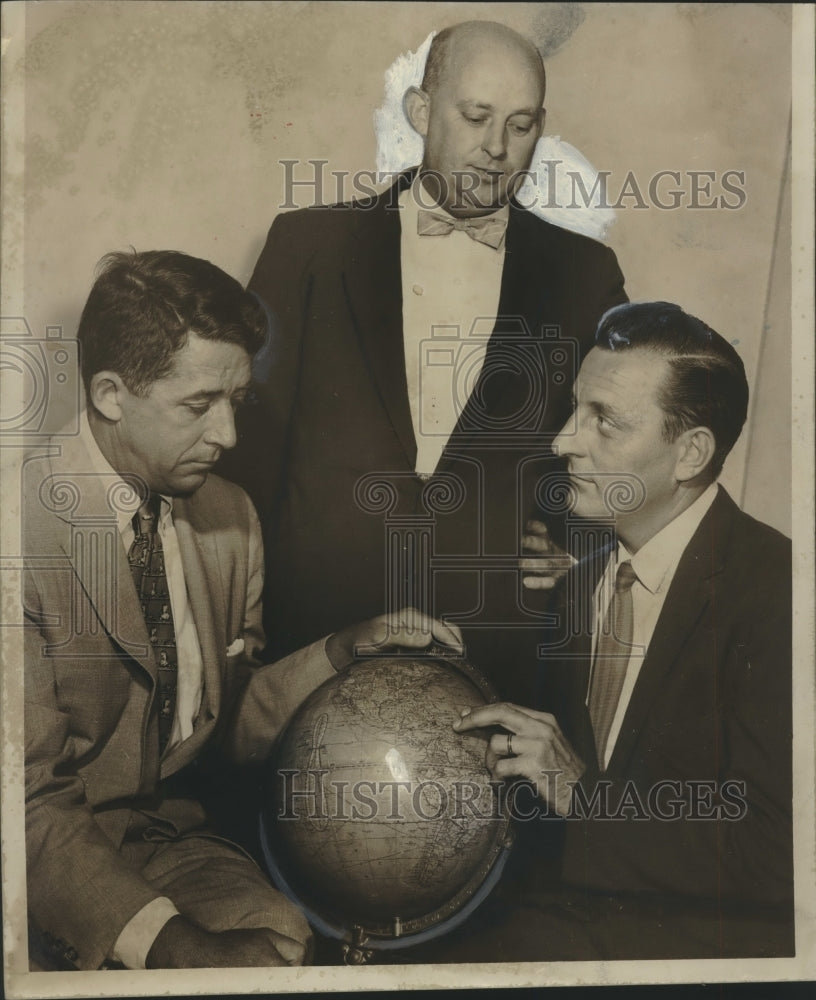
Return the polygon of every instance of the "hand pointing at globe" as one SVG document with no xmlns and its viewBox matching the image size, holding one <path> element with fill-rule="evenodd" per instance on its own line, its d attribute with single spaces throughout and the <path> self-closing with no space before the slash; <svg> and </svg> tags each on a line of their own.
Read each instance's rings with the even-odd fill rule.
<svg viewBox="0 0 816 1000">
<path fill-rule="evenodd" d="M 406 607 L 396 612 L 384 614 L 375 618 L 349 627 L 330 636 L 326 642 L 326 653 L 335 670 L 342 670 L 360 656 L 382 653 L 396 648 L 425 649 L 437 641 L 459 654 L 463 654 L 462 634 L 458 627 L 441 621 L 425 614 L 412 607 Z"/>
<path fill-rule="evenodd" d="M 569 813 L 573 786 L 583 775 L 586 767 L 566 739 L 553 715 L 508 703 L 494 703 L 472 709 L 464 709 L 453 727 L 460 734 L 477 728 L 500 726 L 506 731 L 491 735 L 486 754 L 486 766 L 495 779 L 524 778 L 533 783 L 539 795 L 562 815 Z"/>
</svg>

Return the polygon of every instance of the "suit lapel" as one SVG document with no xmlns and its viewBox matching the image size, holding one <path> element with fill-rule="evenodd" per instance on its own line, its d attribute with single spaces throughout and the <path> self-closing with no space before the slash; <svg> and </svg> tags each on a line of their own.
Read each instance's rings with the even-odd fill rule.
<svg viewBox="0 0 816 1000">
<path fill-rule="evenodd" d="M 666 681 L 684 646 L 711 600 L 713 578 L 722 570 L 726 545 L 736 507 L 720 486 L 718 495 L 686 548 L 669 589 L 629 703 L 607 770 L 610 776 L 622 774 L 649 716 L 665 689 Z"/>
<path fill-rule="evenodd" d="M 413 469 L 416 459 L 416 446 L 407 388 L 402 327 L 402 288 L 400 242 L 400 218 L 397 203 L 399 189 L 411 182 L 411 175 L 407 175 L 379 197 L 372 207 L 351 208 L 358 215 L 343 271 L 343 279 L 349 305 L 358 333 L 361 348 L 374 383 L 404 451 L 407 463 Z"/>
<path fill-rule="evenodd" d="M 228 564 L 218 558 L 218 532 L 206 520 L 194 497 L 187 500 L 177 499 L 174 503 L 174 519 L 190 606 L 200 646 L 204 676 L 204 693 L 197 723 L 193 736 L 178 747 L 187 755 L 190 750 L 196 750 L 207 729 L 206 722 L 217 718 L 220 708 L 223 668 L 226 661 L 226 603 L 222 568 Z"/>
<path fill-rule="evenodd" d="M 542 334 L 546 305 L 553 300 L 547 284 L 555 270 L 548 262 L 552 252 L 551 241 L 541 239 L 541 233 L 549 234 L 549 228 L 542 228 L 540 222 L 523 209 L 511 204 L 506 239 L 505 252 L 496 322 L 489 341 L 482 370 L 472 393 L 460 416 L 449 443 L 455 455 L 459 449 L 483 438 L 485 428 L 507 429 L 507 423 L 498 423 L 498 417 L 511 420 L 519 411 L 520 401 L 525 400 L 530 392 L 530 375 L 520 353 L 525 349 L 518 344 L 520 338 L 531 341 L 531 351 Z M 439 468 L 443 471 L 454 459 L 445 450 Z M 509 366 L 504 359 L 508 355 L 516 358 L 519 363 Z"/>
<path fill-rule="evenodd" d="M 116 487 L 119 477 L 112 473 L 108 483 L 93 469 L 90 456 L 79 438 L 60 439 L 60 454 L 52 458 L 50 481 L 42 486 L 53 497 L 73 495 L 75 501 L 69 510 L 54 509 L 57 516 L 66 523 L 67 529 L 61 544 L 73 570 L 77 585 L 81 588 L 108 634 L 125 652 L 139 663 L 155 682 L 156 666 L 124 546 L 118 529 L 115 505 L 121 493 Z M 70 625 L 71 630 L 84 628 L 88 623 L 76 621 Z M 75 615 L 81 606 L 74 602 Z"/>
</svg>

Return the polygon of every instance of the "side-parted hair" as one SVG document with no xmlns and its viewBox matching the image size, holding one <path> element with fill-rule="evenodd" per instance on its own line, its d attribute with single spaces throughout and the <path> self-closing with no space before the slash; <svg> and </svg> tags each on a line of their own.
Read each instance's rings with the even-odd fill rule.
<svg viewBox="0 0 816 1000">
<path fill-rule="evenodd" d="M 252 357 L 265 342 L 267 323 L 264 309 L 252 294 L 244 291 L 239 282 L 208 261 L 176 251 L 137 251 L 108 253 L 98 264 L 97 276 L 82 313 L 78 329 L 82 377 L 87 391 L 93 375 L 101 371 L 115 371 L 134 395 L 145 395 L 153 383 L 171 372 L 175 354 L 185 346 L 190 332 L 204 339 L 238 344 Z"/>
<path fill-rule="evenodd" d="M 671 443 L 685 430 L 702 426 L 712 430 L 716 445 L 707 473 L 712 481 L 716 479 L 728 454 L 739 436 L 747 416 L 749 392 L 743 362 L 733 347 L 723 337 L 697 318 L 686 313 L 677 305 L 665 302 L 624 303 L 607 311 L 601 319 L 596 334 L 596 346 L 611 351 L 638 349 L 653 351 L 668 361 L 669 374 L 660 390 L 659 402 L 664 414 L 663 437 Z"/>
</svg>

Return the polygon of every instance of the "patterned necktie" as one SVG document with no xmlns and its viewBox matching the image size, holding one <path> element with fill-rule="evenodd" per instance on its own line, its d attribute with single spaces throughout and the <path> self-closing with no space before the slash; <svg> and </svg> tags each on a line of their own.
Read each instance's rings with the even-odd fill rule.
<svg viewBox="0 0 816 1000">
<path fill-rule="evenodd" d="M 630 655 L 633 635 L 633 605 L 631 589 L 637 578 L 630 561 L 623 561 L 617 568 L 615 590 L 609 604 L 602 629 L 597 638 L 596 652 L 589 697 L 589 712 L 592 723 L 599 763 L 603 771 L 607 741 L 620 696 Z"/>
<path fill-rule="evenodd" d="M 150 642 L 153 647 L 158 667 L 157 693 L 159 704 L 159 752 L 163 753 L 169 740 L 175 714 L 177 679 L 177 659 L 176 640 L 162 545 L 158 529 L 161 500 L 160 495 L 152 494 L 133 519 L 135 537 L 128 554 L 129 563 L 144 617 Z"/>
<path fill-rule="evenodd" d="M 506 217 L 485 216 L 466 219 L 454 218 L 427 210 L 418 209 L 417 231 L 420 236 L 442 236 L 450 234 L 454 229 L 463 231 L 474 240 L 498 250 L 504 241 L 507 224 Z"/>
</svg>

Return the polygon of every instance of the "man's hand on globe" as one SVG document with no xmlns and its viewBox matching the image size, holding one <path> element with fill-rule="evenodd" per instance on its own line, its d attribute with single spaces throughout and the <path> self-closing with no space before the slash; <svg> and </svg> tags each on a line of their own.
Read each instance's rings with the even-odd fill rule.
<svg viewBox="0 0 816 1000">
<path fill-rule="evenodd" d="M 573 787 L 585 771 L 585 764 L 576 754 L 564 736 L 555 718 L 551 714 L 507 703 L 495 703 L 472 709 L 464 709 L 452 728 L 461 733 L 482 727 L 500 726 L 506 731 L 493 734 L 490 738 L 486 755 L 487 768 L 495 779 L 524 778 L 532 782 L 541 797 L 561 815 L 567 815 L 570 808 Z"/>
<path fill-rule="evenodd" d="M 326 642 L 326 653 L 335 670 L 340 671 L 361 656 L 384 653 L 396 648 L 423 649 L 438 641 L 461 655 L 464 649 L 462 635 L 458 627 L 431 617 L 412 607 L 408 607 L 349 627 L 330 636 Z"/>
</svg>

